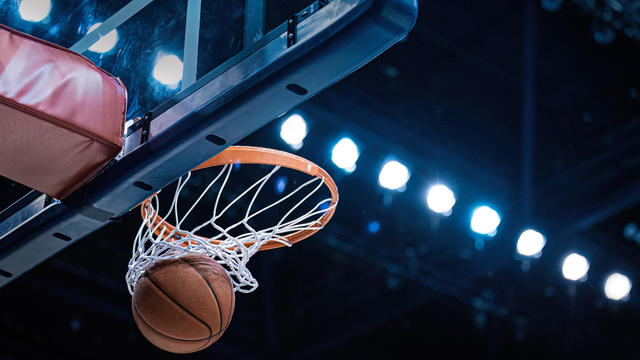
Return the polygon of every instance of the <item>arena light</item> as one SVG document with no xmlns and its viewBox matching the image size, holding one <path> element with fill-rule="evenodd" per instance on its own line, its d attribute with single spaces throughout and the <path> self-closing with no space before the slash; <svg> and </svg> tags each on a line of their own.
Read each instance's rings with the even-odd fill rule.
<svg viewBox="0 0 640 360">
<path fill-rule="evenodd" d="M 179 83 L 182 79 L 183 75 L 183 63 L 177 56 L 173 55 L 165 55 L 158 58 L 154 67 L 153 72 L 153 77 L 159 82 L 165 85 L 175 85 Z"/>
<path fill-rule="evenodd" d="M 522 232 L 519 237 L 517 242 L 516 249 L 519 254 L 524 256 L 531 257 L 539 257 L 546 243 L 545 237 L 540 233 L 532 229 L 527 229 Z"/>
<path fill-rule="evenodd" d="M 407 167 L 398 161 L 393 160 L 385 163 L 379 174 L 379 178 L 378 178 L 380 186 L 390 190 L 403 190 L 410 177 L 409 171 Z"/>
<path fill-rule="evenodd" d="M 333 163 L 340 168 L 349 173 L 353 172 L 356 168 L 356 163 L 359 157 L 360 153 L 357 145 L 353 141 L 351 138 L 345 137 L 338 141 L 334 146 L 332 150 L 332 154 L 331 158 Z"/>
<path fill-rule="evenodd" d="M 572 253 L 566 257 L 563 262 L 562 269 L 563 276 L 567 279 L 573 281 L 582 281 L 586 280 L 588 272 L 590 265 L 587 259 L 583 256 L 576 253 Z"/>
<path fill-rule="evenodd" d="M 632 286 L 630 279 L 626 276 L 622 274 L 618 273 L 613 273 L 606 279 L 604 289 L 605 294 L 607 298 L 618 301 L 628 299 L 629 294 Z"/>
<path fill-rule="evenodd" d="M 278 177 L 275 182 L 275 190 L 277 194 L 281 194 L 286 190 L 287 182 L 287 178 L 283 176 L 279 177 Z"/>
<path fill-rule="evenodd" d="M 501 222 L 501 218 L 497 211 L 488 206 L 480 206 L 475 209 L 472 214 L 470 225 L 472 231 L 479 234 L 493 236 L 497 231 L 497 229 Z"/>
<path fill-rule="evenodd" d="M 446 215 L 450 214 L 454 205 L 456 201 L 455 196 L 452 190 L 445 185 L 441 184 L 437 184 L 430 187 L 427 193 L 426 200 L 428 206 L 433 212 Z"/>
<path fill-rule="evenodd" d="M 39 22 L 45 19 L 49 14 L 51 10 L 52 5 L 50 0 L 22 0 L 19 6 L 18 11 L 22 19 L 26 21 L 33 22 Z"/>
<path fill-rule="evenodd" d="M 303 145 L 303 141 L 308 133 L 308 129 L 307 124 L 305 120 L 301 115 L 297 114 L 291 114 L 282 124 L 280 130 L 280 137 L 289 145 L 296 150 L 300 149 Z"/>
<path fill-rule="evenodd" d="M 113 49 L 119 38 L 116 28 L 105 35 L 104 36 L 100 36 L 100 40 L 96 41 L 93 45 L 88 48 L 89 51 L 100 53 L 104 53 L 108 52 Z M 99 27 L 103 23 L 99 23 L 93 24 L 89 29 L 88 33 L 90 33 Z"/>
<path fill-rule="evenodd" d="M 374 234 L 379 232 L 381 227 L 380 223 L 378 221 L 372 220 L 367 224 L 367 229 L 369 233 Z"/>
</svg>

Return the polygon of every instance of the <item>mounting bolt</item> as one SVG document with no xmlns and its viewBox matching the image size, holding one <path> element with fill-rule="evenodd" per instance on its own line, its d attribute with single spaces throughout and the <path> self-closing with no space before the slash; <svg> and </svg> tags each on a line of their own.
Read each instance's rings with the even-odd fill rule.
<svg viewBox="0 0 640 360">
<path fill-rule="evenodd" d="M 140 144 L 142 144 L 148 141 L 149 139 L 150 128 L 150 124 L 152 119 L 152 113 L 150 112 L 146 113 L 142 120 L 141 139 Z"/>
<path fill-rule="evenodd" d="M 289 18 L 287 22 L 287 47 L 290 47 L 294 45 L 297 41 L 297 26 L 298 20 L 296 15 L 295 14 L 290 17 Z"/>
</svg>

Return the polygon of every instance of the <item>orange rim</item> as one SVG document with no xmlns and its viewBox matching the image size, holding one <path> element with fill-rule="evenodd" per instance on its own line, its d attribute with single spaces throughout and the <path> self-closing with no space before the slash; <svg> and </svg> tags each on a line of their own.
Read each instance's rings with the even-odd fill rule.
<svg viewBox="0 0 640 360">
<path fill-rule="evenodd" d="M 334 214 L 338 200 L 338 190 L 336 184 L 326 171 L 312 162 L 299 156 L 282 151 L 267 148 L 244 146 L 231 146 L 193 169 L 193 171 L 229 164 L 257 164 L 279 166 L 295 170 L 322 179 L 325 186 L 329 189 L 331 196 L 331 202 L 328 210 L 318 220 L 320 227 L 316 229 L 301 230 L 284 237 L 291 245 L 303 240 L 313 235 L 328 223 Z M 170 233 L 174 232 L 175 227 L 160 216 L 157 216 L 151 225 L 154 229 L 154 235 L 159 236 L 163 227 Z M 157 193 L 144 201 L 141 205 L 141 215 L 144 220 L 150 207 L 150 201 Z M 260 250 L 268 250 L 285 246 L 284 244 L 274 241 L 269 241 L 260 248 Z M 185 232 L 177 232 L 173 236 L 164 239 L 169 242 L 184 240 Z M 221 240 L 214 240 L 193 234 L 200 240 L 214 244 L 220 244 Z M 254 242 L 247 242 L 246 246 L 251 246 Z"/>
</svg>

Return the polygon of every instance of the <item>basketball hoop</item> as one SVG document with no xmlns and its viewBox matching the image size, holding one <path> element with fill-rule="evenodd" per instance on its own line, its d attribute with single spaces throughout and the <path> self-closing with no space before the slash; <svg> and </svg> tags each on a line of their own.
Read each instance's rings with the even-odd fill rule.
<svg viewBox="0 0 640 360">
<path fill-rule="evenodd" d="M 159 260 L 175 258 L 191 253 L 199 253 L 209 256 L 222 265 L 229 274 L 235 291 L 247 293 L 256 289 L 258 284 L 247 267 L 248 260 L 258 251 L 290 246 L 313 235 L 327 224 L 333 215 L 338 201 L 338 192 L 336 184 L 325 170 L 304 158 L 285 152 L 266 148 L 242 146 L 232 146 L 197 167 L 192 171 L 221 166 L 218 175 L 213 178 L 183 215 L 179 214 L 178 206 L 184 188 L 191 177 L 191 172 L 178 180 L 173 199 L 165 216 L 160 216 L 158 192 L 141 204 L 142 223 L 135 238 L 126 278 L 129 291 L 132 295 L 136 282 L 150 264 Z M 260 209 L 253 209 L 265 185 L 281 168 L 288 168 L 311 177 L 293 190 Z M 221 205 L 221 198 L 236 164 L 251 164 L 273 166 L 270 171 L 225 205 Z M 188 230 L 183 223 L 214 185 L 220 187 L 211 208 L 212 216 L 206 221 Z M 239 205 L 241 199 L 250 200 L 241 219 L 228 226 L 221 226 L 220 219 L 231 207 Z M 249 222 L 257 216 L 279 208 L 284 215 L 275 217 L 275 225 L 255 230 Z M 309 200 L 325 185 L 331 195 L 317 202 Z M 197 234 L 207 228 L 212 229 L 217 233 L 211 237 Z M 295 203 L 286 210 L 281 209 L 294 199 Z M 296 217 L 289 219 L 295 211 Z"/>
</svg>

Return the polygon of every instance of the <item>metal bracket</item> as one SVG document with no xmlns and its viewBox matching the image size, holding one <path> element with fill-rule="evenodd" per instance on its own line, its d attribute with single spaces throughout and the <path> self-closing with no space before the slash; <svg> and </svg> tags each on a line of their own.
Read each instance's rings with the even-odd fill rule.
<svg viewBox="0 0 640 360">
<path fill-rule="evenodd" d="M 46 207 L 53 203 L 55 199 L 47 195 L 44 202 L 44 207 Z"/>
<path fill-rule="evenodd" d="M 78 208 L 78 212 L 82 215 L 88 218 L 98 221 L 102 223 L 107 223 L 117 218 L 114 213 L 98 208 L 88 204 L 84 204 L 82 207 Z"/>
<path fill-rule="evenodd" d="M 141 131 L 140 146 L 149 140 L 150 129 L 150 126 L 152 118 L 152 113 L 148 111 L 140 121 L 141 123 Z"/>
<path fill-rule="evenodd" d="M 297 41 L 297 28 L 298 20 L 297 15 L 293 14 L 295 15 L 290 16 L 287 22 L 287 47 L 290 47 L 294 45 Z"/>
</svg>

